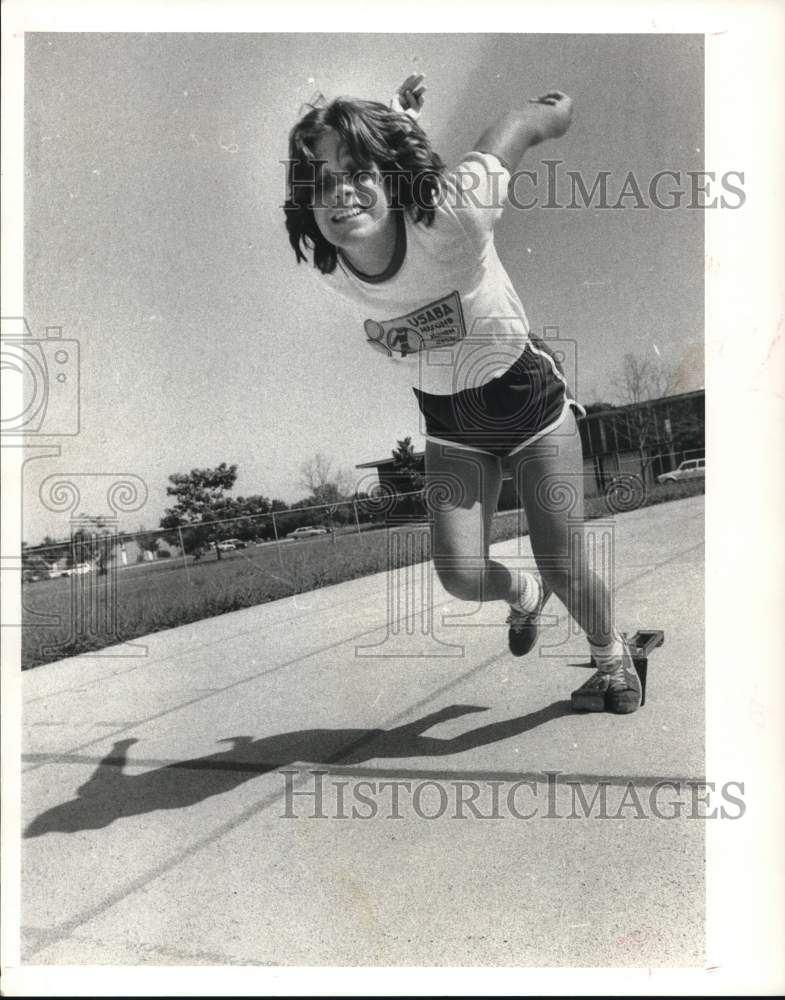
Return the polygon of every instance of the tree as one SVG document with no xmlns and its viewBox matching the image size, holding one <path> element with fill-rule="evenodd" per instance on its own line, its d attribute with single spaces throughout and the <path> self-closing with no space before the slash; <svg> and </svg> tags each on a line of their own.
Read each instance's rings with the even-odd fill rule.
<svg viewBox="0 0 785 1000">
<path fill-rule="evenodd" d="M 351 491 L 353 477 L 348 470 L 334 468 L 333 460 L 322 453 L 318 453 L 300 466 L 300 476 L 298 484 L 309 492 L 309 498 L 315 504 L 334 504 L 348 497 Z"/>
<path fill-rule="evenodd" d="M 72 533 L 71 551 L 69 561 L 71 565 L 83 563 L 90 563 L 96 568 L 99 575 L 106 575 L 113 551 L 119 542 L 119 537 L 116 531 L 107 529 L 108 519 L 102 516 L 93 516 L 80 517 L 80 527 Z"/>
<path fill-rule="evenodd" d="M 154 558 L 158 554 L 161 538 L 157 532 L 152 532 L 146 531 L 143 525 L 140 525 L 140 529 L 133 537 L 140 551 L 138 561 L 143 561 L 143 552 L 151 552 Z"/>
<path fill-rule="evenodd" d="M 166 541 L 179 546 L 181 537 L 184 550 L 198 559 L 206 546 L 214 545 L 218 559 L 222 556 L 217 544 L 223 533 L 219 521 L 232 516 L 233 501 L 225 495 L 234 485 L 237 475 L 237 466 L 223 463 L 214 468 L 197 468 L 186 474 L 170 474 L 167 495 L 176 498 L 174 506 L 166 509 L 160 523 L 162 528 L 167 529 Z M 178 529 L 188 529 L 180 533 Z"/>
<path fill-rule="evenodd" d="M 272 524 L 272 513 L 287 509 L 287 505 L 283 501 L 276 499 L 271 500 L 263 495 L 253 495 L 249 497 L 239 497 L 229 502 L 231 507 L 234 512 L 231 516 L 238 518 L 230 527 L 232 535 L 246 541 L 251 541 L 260 538 L 270 539 L 274 534 Z"/>
<path fill-rule="evenodd" d="M 425 484 L 424 466 L 422 458 L 415 455 L 411 437 L 408 436 L 396 442 L 396 447 L 392 452 L 395 473 L 404 483 L 404 492 L 409 492 L 422 490 Z"/>
<path fill-rule="evenodd" d="M 299 485 L 308 490 L 309 496 L 298 506 L 324 506 L 327 519 L 327 527 L 332 532 L 335 521 L 346 523 L 351 519 L 352 513 L 345 501 L 350 498 L 353 484 L 353 475 L 347 470 L 334 467 L 333 461 L 322 453 L 318 453 L 301 465 Z M 299 505 L 292 505 L 292 509 Z"/>
<path fill-rule="evenodd" d="M 621 371 L 611 379 L 611 386 L 621 397 L 625 403 L 635 404 L 673 394 L 681 387 L 681 376 L 664 366 L 661 362 L 641 358 L 631 353 L 626 353 L 623 359 Z"/>
<path fill-rule="evenodd" d="M 416 456 L 410 435 L 397 441 L 392 453 L 393 465 L 393 483 L 397 493 L 408 494 L 416 493 L 421 495 L 417 496 L 406 495 L 397 499 L 394 507 L 395 517 L 400 518 L 404 517 L 421 518 L 425 512 L 423 491 L 425 486 L 424 461 L 422 456 Z"/>
<path fill-rule="evenodd" d="M 272 499 L 270 513 L 271 515 L 269 523 L 265 525 L 263 536 L 267 541 L 276 537 L 276 530 L 273 526 L 273 514 L 280 514 L 289 510 L 289 506 L 283 501 L 279 499 Z M 280 525 L 280 518 L 278 522 Z"/>
<path fill-rule="evenodd" d="M 671 395 L 680 388 L 681 377 L 660 362 L 641 358 L 628 352 L 623 359 L 621 371 L 611 379 L 611 384 L 627 404 L 634 404 L 625 415 L 630 435 L 639 453 L 643 480 L 646 481 L 648 469 L 657 456 L 651 454 L 653 446 L 657 451 L 666 436 L 665 429 L 660 424 L 655 407 L 644 405 L 649 401 Z"/>
<path fill-rule="evenodd" d="M 70 543 L 67 541 L 59 541 L 47 535 L 43 539 L 42 545 L 36 548 L 36 554 L 40 554 L 50 566 L 56 565 L 61 560 L 68 560 L 70 551 Z"/>
</svg>

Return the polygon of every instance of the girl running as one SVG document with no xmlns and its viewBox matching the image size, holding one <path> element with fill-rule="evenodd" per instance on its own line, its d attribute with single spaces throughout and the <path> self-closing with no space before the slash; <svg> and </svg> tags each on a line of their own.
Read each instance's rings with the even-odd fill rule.
<svg viewBox="0 0 785 1000">
<path fill-rule="evenodd" d="M 572 99 L 554 90 L 501 117 L 485 131 L 455 170 L 447 171 L 416 120 L 423 101 L 422 75 L 407 78 L 392 109 L 376 102 L 341 98 L 311 110 L 291 129 L 285 222 L 298 263 L 311 257 L 325 284 L 354 305 L 368 345 L 379 353 L 380 370 L 412 387 L 424 423 L 426 495 L 441 498 L 431 506 L 433 565 L 448 593 L 466 601 L 505 601 L 509 607 L 509 648 L 518 657 L 535 645 L 542 609 L 554 592 L 587 635 L 596 673 L 573 697 L 574 706 L 629 714 L 640 705 L 641 689 L 628 646 L 614 624 L 609 590 L 588 565 L 581 526 L 583 514 L 582 453 L 574 412 L 582 412 L 553 356 L 531 335 L 525 311 L 496 252 L 492 233 L 505 205 L 509 180 L 530 147 L 565 134 L 572 118 Z M 491 525 L 502 483 L 502 458 L 508 461 L 528 522 L 531 545 L 540 576 L 510 568 L 489 556 Z"/>
</svg>

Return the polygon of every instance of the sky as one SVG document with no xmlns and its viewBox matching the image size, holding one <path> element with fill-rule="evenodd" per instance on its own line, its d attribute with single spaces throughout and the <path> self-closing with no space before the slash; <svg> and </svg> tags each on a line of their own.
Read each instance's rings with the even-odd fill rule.
<svg viewBox="0 0 785 1000">
<path fill-rule="evenodd" d="M 225 462 L 239 465 L 235 495 L 262 494 L 292 502 L 308 492 L 298 483 L 300 465 L 319 451 L 343 469 L 386 456 L 403 435 L 422 443 L 413 395 L 385 380 L 384 359 L 365 348 L 363 330 L 349 310 L 320 288 L 318 272 L 294 261 L 282 219 L 288 131 L 315 92 L 387 100 L 410 71 L 426 72 L 428 89 L 421 123 L 447 165 L 457 163 L 494 119 L 550 88 L 565 90 L 576 101 L 573 125 L 564 138 L 531 149 L 521 166 L 545 176 L 544 158 L 564 161 L 559 171 L 580 170 L 590 185 L 598 170 L 608 171 L 612 202 L 631 170 L 645 187 L 657 171 L 703 169 L 703 38 L 695 35 L 285 34 L 35 34 L 27 35 L 25 62 L 25 316 L 36 337 L 55 324 L 80 347 L 80 433 L 60 440 L 61 457 L 28 463 L 25 475 L 24 539 L 33 545 L 46 535 L 68 535 L 68 519 L 41 504 L 40 480 L 54 473 L 141 477 L 149 490 L 145 507 L 121 518 L 121 528 L 156 527 L 165 507 L 168 475 Z M 703 386 L 703 212 L 685 206 L 671 211 L 633 208 L 630 198 L 622 209 L 507 209 L 497 229 L 496 244 L 536 333 L 555 326 L 575 346 L 578 396 L 584 402 L 616 399 L 611 384 L 626 351 L 679 370 L 683 390 Z"/>
</svg>

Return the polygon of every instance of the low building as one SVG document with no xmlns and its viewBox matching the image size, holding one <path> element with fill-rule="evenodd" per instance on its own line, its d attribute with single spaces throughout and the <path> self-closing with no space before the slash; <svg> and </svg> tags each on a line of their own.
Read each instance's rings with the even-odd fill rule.
<svg viewBox="0 0 785 1000">
<path fill-rule="evenodd" d="M 616 478 L 622 475 L 639 475 L 647 487 L 654 484 L 658 475 L 676 468 L 683 459 L 705 458 L 705 390 L 702 389 L 623 406 L 598 409 L 591 408 L 587 417 L 578 421 L 583 447 L 586 495 L 601 493 Z"/>
<path fill-rule="evenodd" d="M 676 468 L 683 459 L 705 458 L 705 389 L 622 406 L 590 406 L 586 417 L 579 418 L 578 425 L 583 447 L 584 494 L 588 497 L 602 494 L 612 482 L 622 476 L 638 476 L 648 487 L 655 483 L 657 475 Z M 400 493 L 410 491 L 409 480 L 392 457 L 357 464 L 356 469 L 376 469 L 380 484 Z M 519 505 L 508 462 L 503 462 L 503 483 L 498 505 L 499 510 L 516 509 Z M 423 471 L 424 451 L 414 452 L 418 471 Z"/>
</svg>

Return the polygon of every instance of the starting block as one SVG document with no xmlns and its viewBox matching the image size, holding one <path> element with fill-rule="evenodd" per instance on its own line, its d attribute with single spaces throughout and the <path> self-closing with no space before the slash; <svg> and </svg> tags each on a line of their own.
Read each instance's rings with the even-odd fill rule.
<svg viewBox="0 0 785 1000">
<path fill-rule="evenodd" d="M 645 704 L 648 659 L 649 654 L 655 649 L 663 645 L 664 641 L 664 630 L 639 630 L 628 641 L 634 665 L 640 681 L 642 693 L 641 706 Z"/>
<path fill-rule="evenodd" d="M 660 630 L 639 630 L 630 639 L 625 632 L 623 636 L 627 643 L 632 657 L 633 663 L 641 685 L 641 708 L 645 703 L 648 663 L 649 654 L 664 643 L 664 632 Z M 582 687 L 573 692 L 572 703 L 574 709 L 585 711 L 605 711 L 605 691 L 588 681 Z"/>
</svg>

